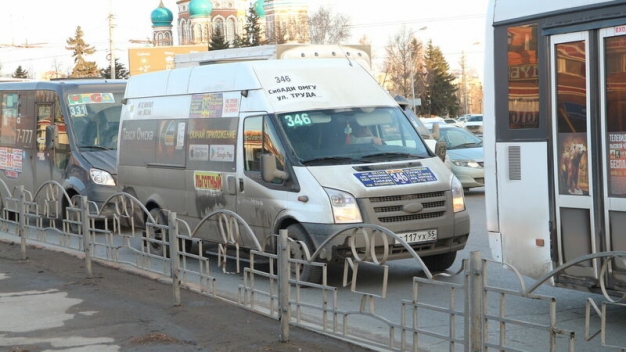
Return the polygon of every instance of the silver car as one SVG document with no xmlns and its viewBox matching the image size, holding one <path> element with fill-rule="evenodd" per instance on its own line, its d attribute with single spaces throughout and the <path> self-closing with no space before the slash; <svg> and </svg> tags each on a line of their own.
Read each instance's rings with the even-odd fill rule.
<svg viewBox="0 0 626 352">
<path fill-rule="evenodd" d="M 446 142 L 447 154 L 450 158 L 452 171 L 461 182 L 464 189 L 467 190 L 471 188 L 484 186 L 484 167 L 483 144 L 482 139 L 462 128 L 451 126 L 440 126 L 438 140 Z"/>
<path fill-rule="evenodd" d="M 475 135 L 482 136 L 483 132 L 483 115 L 481 114 L 473 114 L 468 117 L 463 125 L 464 128 Z"/>
</svg>

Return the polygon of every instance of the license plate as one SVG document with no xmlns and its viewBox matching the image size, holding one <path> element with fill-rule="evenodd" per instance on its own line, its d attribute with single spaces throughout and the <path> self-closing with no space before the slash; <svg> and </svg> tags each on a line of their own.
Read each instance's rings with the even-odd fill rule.
<svg viewBox="0 0 626 352">
<path fill-rule="evenodd" d="M 408 243 L 414 243 L 431 242 L 437 240 L 437 229 L 426 230 L 413 232 L 408 233 L 398 234 L 398 236 Z"/>
</svg>

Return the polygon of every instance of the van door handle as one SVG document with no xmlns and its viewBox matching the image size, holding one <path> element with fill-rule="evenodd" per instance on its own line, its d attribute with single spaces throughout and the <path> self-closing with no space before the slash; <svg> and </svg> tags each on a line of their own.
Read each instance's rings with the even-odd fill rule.
<svg viewBox="0 0 626 352">
<path fill-rule="evenodd" d="M 241 193 L 244 189 L 244 183 L 242 178 L 240 178 L 239 181 L 239 190 Z"/>
</svg>

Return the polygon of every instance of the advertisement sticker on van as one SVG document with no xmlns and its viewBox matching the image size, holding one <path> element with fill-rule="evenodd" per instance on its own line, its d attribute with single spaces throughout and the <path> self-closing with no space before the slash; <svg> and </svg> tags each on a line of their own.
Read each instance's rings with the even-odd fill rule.
<svg viewBox="0 0 626 352">
<path fill-rule="evenodd" d="M 433 172 L 427 167 L 417 167 L 415 168 L 395 169 L 371 171 L 356 173 L 354 175 L 366 188 L 375 187 L 399 185 L 431 182 L 435 182 L 437 179 Z"/>
<path fill-rule="evenodd" d="M 237 117 L 239 112 L 240 94 L 241 93 L 226 92 L 222 93 L 193 94 L 191 98 L 189 118 L 208 118 L 231 117 Z"/>
<path fill-rule="evenodd" d="M 68 95 L 68 105 L 84 104 L 105 103 L 114 103 L 115 99 L 113 93 L 85 93 L 81 94 L 72 94 Z"/>
<path fill-rule="evenodd" d="M 221 174 L 216 172 L 200 171 L 194 171 L 194 185 L 196 190 L 222 190 L 222 178 Z"/>
</svg>

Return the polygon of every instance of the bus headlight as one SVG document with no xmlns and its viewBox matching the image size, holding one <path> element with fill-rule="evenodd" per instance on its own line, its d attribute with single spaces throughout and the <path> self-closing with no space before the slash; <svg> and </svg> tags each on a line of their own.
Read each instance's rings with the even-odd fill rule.
<svg viewBox="0 0 626 352">
<path fill-rule="evenodd" d="M 451 182 L 451 188 L 453 199 L 453 209 L 455 213 L 465 210 L 464 197 L 464 191 L 461 183 L 456 176 L 452 175 Z"/>
<path fill-rule="evenodd" d="M 333 189 L 324 188 L 329 198 L 333 212 L 334 222 L 337 223 L 357 223 L 362 222 L 362 217 L 355 198 L 351 194 Z"/>
<path fill-rule="evenodd" d="M 115 186 L 115 182 L 111 174 L 103 170 L 97 169 L 90 169 L 90 176 L 93 182 L 99 185 L 114 186 Z"/>
</svg>

